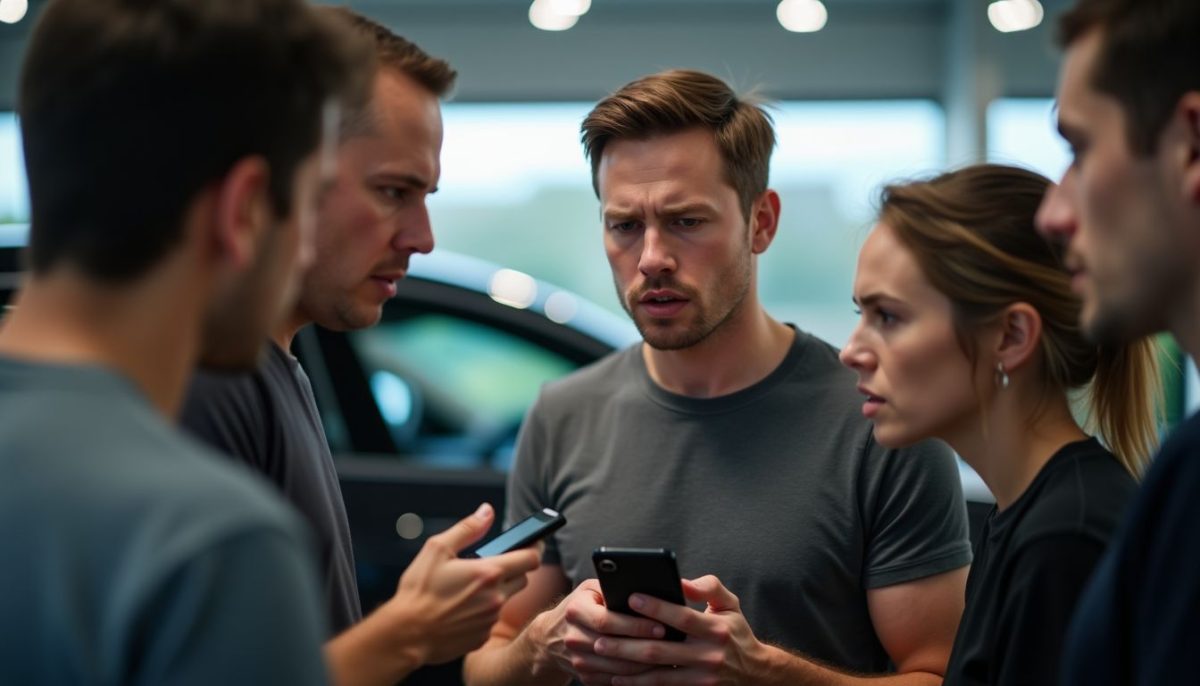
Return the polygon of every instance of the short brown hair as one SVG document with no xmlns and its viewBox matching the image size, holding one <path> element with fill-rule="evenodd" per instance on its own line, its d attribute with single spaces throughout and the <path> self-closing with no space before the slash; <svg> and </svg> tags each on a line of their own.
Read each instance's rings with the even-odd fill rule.
<svg viewBox="0 0 1200 686">
<path fill-rule="evenodd" d="M 926 279 L 951 301 L 958 343 L 974 367 L 979 355 L 973 344 L 973 332 L 994 321 L 1008 305 L 1022 301 L 1037 309 L 1043 324 L 1040 353 L 1044 396 L 1089 388 L 1089 421 L 1130 472 L 1139 477 L 1157 443 L 1156 398 L 1160 397 L 1156 345 L 1148 338 L 1118 347 L 1096 346 L 1085 338 L 1079 324 L 1082 301 L 1071 289 L 1070 276 L 1063 265 L 1061 247 L 1044 239 L 1035 229 L 1034 217 L 1051 181 L 1034 172 L 1008 166 L 985 164 L 960 169 L 928 180 L 887 186 L 882 193 L 880 223 L 890 228 L 913 255 Z"/>
<path fill-rule="evenodd" d="M 772 119 L 755 97 L 739 97 L 724 81 L 705 73 L 688 70 L 667 70 L 633 81 L 598 103 L 582 122 L 581 133 L 586 157 L 591 161 L 593 189 L 598 193 L 598 172 L 605 145 L 614 140 L 630 139 L 639 140 L 701 126 L 711 130 L 723 161 L 726 180 L 737 192 L 744 217 L 748 218 L 753 201 L 767 189 L 770 157 L 775 144 Z"/>
<path fill-rule="evenodd" d="M 458 73 L 445 60 L 431 56 L 417 45 L 395 33 L 383 25 L 344 6 L 320 6 L 318 10 L 346 26 L 359 39 L 373 48 L 376 69 L 388 69 L 408 77 L 439 98 L 445 98 L 453 88 Z M 343 138 L 370 130 L 371 119 L 370 102 L 366 102 L 358 111 L 349 112 L 344 119 Z"/>
<path fill-rule="evenodd" d="M 1090 78 L 1095 88 L 1114 97 L 1125 111 L 1127 122 L 1127 139 L 1136 153 L 1147 156 L 1154 151 L 1163 128 L 1183 94 L 1200 88 L 1200 4 L 1197 0 L 1080 0 L 1077 5 L 1061 17 L 1059 23 L 1059 43 L 1066 48 L 1092 30 L 1099 30 L 1104 40 Z"/>
<path fill-rule="evenodd" d="M 21 72 L 18 102 L 30 196 L 30 261 L 34 273 L 44 273 L 66 262 L 91 278 L 117 283 L 140 277 L 181 240 L 183 213 L 204 188 L 224 175 L 240 158 L 262 156 L 270 167 L 269 200 L 280 218 L 291 212 L 293 179 L 300 164 L 319 144 L 325 103 L 342 99 L 349 110 L 365 100 L 367 55 L 345 28 L 317 15 L 303 0 L 211 0 L 180 2 L 147 2 L 140 0 L 54 0 L 46 5 L 31 36 Z"/>
</svg>

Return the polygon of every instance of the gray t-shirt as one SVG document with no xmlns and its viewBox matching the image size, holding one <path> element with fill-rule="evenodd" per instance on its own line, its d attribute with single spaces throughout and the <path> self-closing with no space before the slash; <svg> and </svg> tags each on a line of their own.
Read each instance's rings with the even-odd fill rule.
<svg viewBox="0 0 1200 686">
<path fill-rule="evenodd" d="M 245 374 L 196 373 L 192 381 L 180 420 L 186 430 L 240 463 L 244 463 L 269 480 L 304 517 L 316 538 L 321 565 L 328 622 L 332 634 L 339 634 L 361 620 L 362 613 L 357 586 L 350 530 L 339 481 L 307 375 L 294 357 L 271 341 L 256 371 Z"/>
<path fill-rule="evenodd" d="M 939 443 L 896 452 L 884 450 L 873 441 L 870 423 L 862 417 L 853 374 L 839 364 L 834 348 L 799 331 L 785 360 L 766 379 L 742 391 L 712 399 L 689 398 L 665 391 L 650 379 L 638 344 L 545 387 L 522 429 L 509 490 L 509 523 L 547 505 L 563 513 L 568 523 L 547 543 L 546 563 L 560 564 L 573 586 L 595 575 L 590 555 L 597 546 L 671 548 L 685 579 L 714 573 L 736 596 L 757 638 L 847 669 L 879 673 L 890 661 L 873 630 L 864 590 L 893 585 L 963 567 L 970 562 L 965 506 L 952 453 Z"/>
<path fill-rule="evenodd" d="M 300 521 L 274 493 L 165 422 L 126 379 L 99 367 L 30 364 L 0 357 L 0 587 L 0 684 L 210 685 L 215 684 L 323 684 L 328 681 L 320 650 L 324 631 L 312 555 Z"/>
</svg>

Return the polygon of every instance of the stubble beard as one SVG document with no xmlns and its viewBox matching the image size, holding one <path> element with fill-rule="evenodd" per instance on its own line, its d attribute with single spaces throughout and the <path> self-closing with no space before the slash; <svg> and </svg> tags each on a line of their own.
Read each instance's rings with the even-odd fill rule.
<svg viewBox="0 0 1200 686">
<path fill-rule="evenodd" d="M 696 346 L 724 327 L 741 310 L 751 285 L 751 256 L 748 248 L 741 258 L 714 279 L 718 285 L 706 303 L 704 294 L 680 284 L 670 277 L 648 279 L 638 288 L 623 292 L 620 284 L 614 281 L 622 305 L 633 321 L 644 342 L 652 348 L 663 351 L 683 350 Z M 690 324 L 685 324 L 638 315 L 637 303 L 645 292 L 659 289 L 675 290 L 689 299 L 689 305 L 697 309 Z"/>
</svg>

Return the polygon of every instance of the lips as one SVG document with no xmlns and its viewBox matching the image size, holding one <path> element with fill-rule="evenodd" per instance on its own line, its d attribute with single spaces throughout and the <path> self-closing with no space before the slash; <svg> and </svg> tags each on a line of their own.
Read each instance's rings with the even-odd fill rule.
<svg viewBox="0 0 1200 686">
<path fill-rule="evenodd" d="M 870 390 L 862 386 L 858 386 L 858 391 L 868 397 L 862 407 L 862 412 L 865 417 L 869 419 L 873 418 L 878 412 L 881 407 L 886 403 L 885 399 L 872 393 Z"/>
<path fill-rule="evenodd" d="M 665 289 L 656 289 L 645 292 L 637 301 L 640 308 L 654 318 L 668 318 L 676 315 L 691 301 L 677 291 Z"/>
</svg>

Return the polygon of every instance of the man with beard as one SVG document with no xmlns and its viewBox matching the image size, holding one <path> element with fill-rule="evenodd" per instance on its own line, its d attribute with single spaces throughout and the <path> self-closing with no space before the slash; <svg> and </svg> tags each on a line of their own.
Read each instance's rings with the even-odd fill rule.
<svg viewBox="0 0 1200 686">
<path fill-rule="evenodd" d="M 1200 360 L 1200 69 L 1200 5 L 1192 0 L 1081 0 L 1060 21 L 1060 37 L 1066 48 L 1058 90 L 1058 128 L 1072 148 L 1073 159 L 1059 186 L 1047 194 L 1039 214 L 1039 228 L 1046 237 L 1065 243 L 1074 287 L 1084 300 L 1081 326 L 1097 343 L 1115 345 L 1160 331 L 1169 331 L 1193 360 Z M 1070 684 L 1172 684 L 1196 682 L 1195 656 L 1200 648 L 1200 438 L 1200 417 L 1192 416 L 1162 445 L 1119 532 L 1080 598 L 1063 656 L 1064 682 Z"/>
<path fill-rule="evenodd" d="M 172 426 L 196 362 L 232 369 L 253 367 L 264 336 L 293 302 L 299 272 L 311 254 L 311 215 L 333 156 L 315 153 L 340 99 L 364 88 L 358 77 L 367 61 L 348 36 L 298 0 L 55 0 L 47 4 L 31 37 L 21 74 L 18 104 L 31 199 L 30 276 L 0 332 L 0 558 L 0 684 L 322 684 L 328 679 L 319 648 L 323 626 L 313 563 L 302 523 L 280 498 Z"/>
<path fill-rule="evenodd" d="M 509 522 L 547 505 L 562 512 L 569 523 L 555 534 L 527 589 L 508 603 L 488 643 L 466 660 L 469 684 L 654 683 L 832 684 L 876 682 L 893 666 L 884 683 L 939 684 L 962 610 L 969 551 L 964 505 L 953 456 L 933 444 L 894 453 L 875 445 L 851 376 L 839 365 L 835 348 L 770 317 L 757 298 L 757 257 L 769 248 L 778 227 L 781 199 L 766 184 L 774 134 L 766 112 L 710 75 L 675 69 L 634 81 L 597 105 L 582 124 L 583 139 L 600 203 L 606 252 L 620 298 L 645 340 L 545 388 L 522 429 L 509 488 Z M 592 572 L 591 551 L 601 546 L 671 548 L 677 555 L 687 600 L 705 605 L 703 612 L 635 595 L 630 603 L 643 617 L 608 612 Z M 664 642 L 664 624 L 684 631 L 687 642 Z"/>
<path fill-rule="evenodd" d="M 296 333 L 311 322 L 337 331 L 372 327 L 380 319 L 383 303 L 395 293 L 395 281 L 404 277 L 411 256 L 434 248 L 425 197 L 436 190 L 440 173 L 442 126 L 439 99 L 450 90 L 456 75 L 449 65 L 376 23 L 344 8 L 321 9 L 376 53 L 370 100 L 347 115 L 337 150 L 337 175 L 317 214 L 315 262 L 302 281 L 298 304 L 272 333 L 262 364 L 251 374 L 231 375 L 200 374 L 193 382 L 183 416 L 185 425 L 204 440 L 265 475 L 306 518 L 318 538 L 330 635 L 325 648 L 333 674 L 340 684 L 394 684 L 422 665 L 450 661 L 481 645 L 498 616 L 499 604 L 524 586 L 526 573 L 539 565 L 536 551 L 522 550 L 486 559 L 458 559 L 457 553 L 481 538 L 493 524 L 493 509 L 486 504 L 445 532 L 429 539 L 401 578 L 395 595 L 364 619 L 359 602 L 350 534 L 338 479 L 307 375 L 288 350 Z"/>
</svg>

